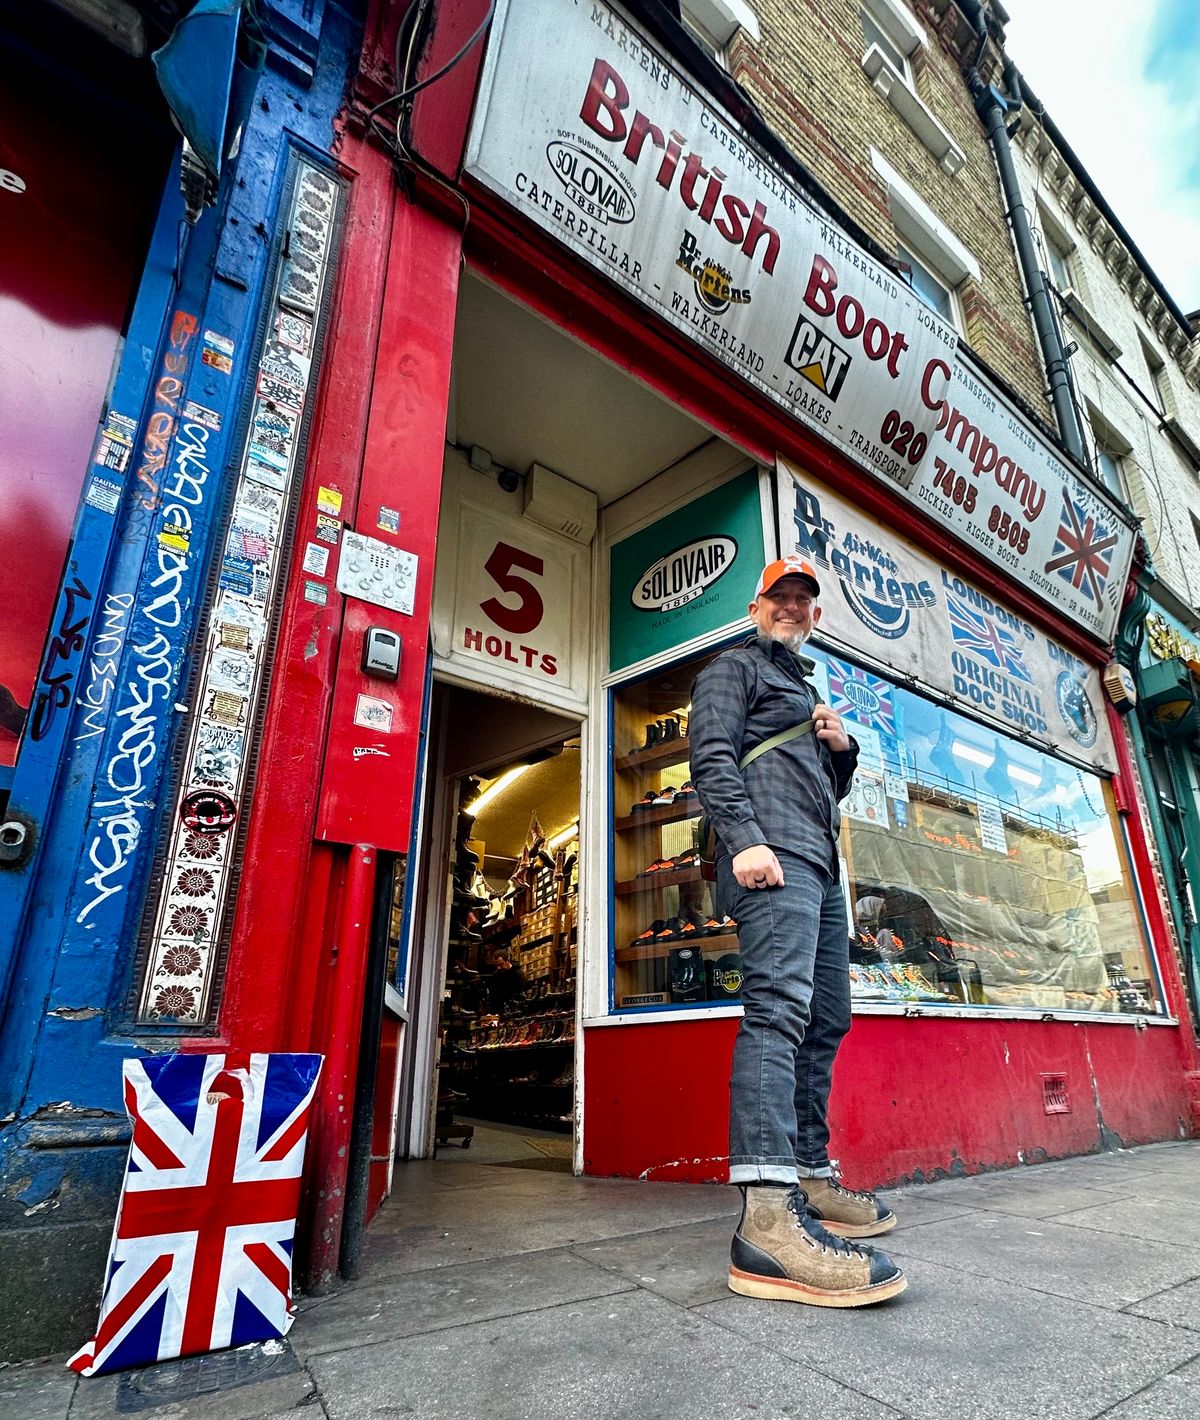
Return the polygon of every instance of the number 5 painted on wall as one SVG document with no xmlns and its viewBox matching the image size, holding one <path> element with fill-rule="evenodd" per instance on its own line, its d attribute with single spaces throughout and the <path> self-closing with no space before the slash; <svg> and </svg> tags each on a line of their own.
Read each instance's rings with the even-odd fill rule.
<svg viewBox="0 0 1200 1420">
<path fill-rule="evenodd" d="M 544 571 L 544 560 L 502 541 L 497 543 L 484 565 L 485 569 L 503 592 L 517 594 L 521 600 L 516 607 L 508 607 L 495 596 L 479 604 L 480 608 L 493 622 L 504 630 L 516 634 L 526 634 L 534 630 L 541 622 L 544 610 L 543 600 L 537 588 L 527 579 L 516 574 L 514 569 L 522 569 L 540 576 Z"/>
</svg>

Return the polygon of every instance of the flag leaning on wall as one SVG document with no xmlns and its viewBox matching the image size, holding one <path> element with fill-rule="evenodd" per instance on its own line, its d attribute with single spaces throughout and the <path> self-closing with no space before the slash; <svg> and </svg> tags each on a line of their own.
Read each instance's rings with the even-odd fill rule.
<svg viewBox="0 0 1200 1420">
<path fill-rule="evenodd" d="M 292 1251 L 308 1127 L 322 1056 L 233 1052 L 222 1055 L 175 1055 L 124 1062 L 124 1098 L 134 1129 L 115 1225 L 96 1335 L 67 1363 L 84 1376 L 284 1336 L 293 1321 L 291 1289 Z"/>
</svg>

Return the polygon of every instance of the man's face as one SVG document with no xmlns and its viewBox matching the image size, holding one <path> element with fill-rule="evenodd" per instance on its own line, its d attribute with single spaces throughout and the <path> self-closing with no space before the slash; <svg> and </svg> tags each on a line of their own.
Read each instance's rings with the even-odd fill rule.
<svg viewBox="0 0 1200 1420">
<path fill-rule="evenodd" d="M 761 635 L 793 645 L 799 645 L 808 639 L 814 626 L 819 622 L 821 611 L 811 587 L 803 577 L 786 575 L 749 605 L 749 613 Z"/>
</svg>

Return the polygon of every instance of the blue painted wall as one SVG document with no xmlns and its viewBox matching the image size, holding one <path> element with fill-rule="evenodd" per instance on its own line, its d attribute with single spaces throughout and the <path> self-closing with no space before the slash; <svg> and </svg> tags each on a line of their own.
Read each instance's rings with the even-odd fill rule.
<svg viewBox="0 0 1200 1420">
<path fill-rule="evenodd" d="M 271 47 L 235 167 L 227 167 L 217 202 L 189 232 L 182 224 L 177 162 L 171 170 L 108 407 L 139 421 L 133 456 L 123 476 L 93 466 L 79 510 L 53 629 L 87 619 L 86 629 L 55 662 L 56 674 L 70 673 L 74 694 L 41 740 L 23 745 L 5 816 L 29 821 L 36 850 L 23 866 L 0 871 L 0 1118 L 0 1251 L 16 1265 L 0 1303 L 0 1360 L 44 1351 L 51 1306 L 59 1339 L 75 1317 L 85 1329 L 92 1322 L 127 1135 L 121 1092 L 121 1060 L 134 1053 L 175 1048 L 175 1031 L 133 1028 L 127 1008 L 136 938 L 159 831 L 164 782 L 177 736 L 193 641 L 241 447 L 257 331 L 281 233 L 280 203 L 289 157 L 296 148 L 328 160 L 350 63 L 360 41 L 357 5 L 342 8 L 324 0 L 259 0 Z M 189 545 L 183 553 L 160 543 L 166 508 L 172 502 L 190 518 Z M 220 415 L 220 431 L 199 430 L 173 416 L 189 400 Z M 202 361 L 207 331 L 234 346 L 230 371 Z M 123 479 L 119 508 L 109 513 L 103 495 Z M 89 686 L 100 707 L 78 699 Z"/>
</svg>

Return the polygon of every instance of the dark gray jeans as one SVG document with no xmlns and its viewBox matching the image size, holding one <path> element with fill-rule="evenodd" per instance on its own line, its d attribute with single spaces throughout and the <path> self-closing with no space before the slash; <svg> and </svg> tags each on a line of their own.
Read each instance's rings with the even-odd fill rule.
<svg viewBox="0 0 1200 1420">
<path fill-rule="evenodd" d="M 737 921 L 741 951 L 743 1019 L 735 1043 L 730 1084 L 729 1182 L 786 1182 L 830 1174 L 827 1109 L 835 1054 L 851 1023 L 848 965 L 848 924 L 842 888 L 836 876 L 791 853 L 777 853 L 786 880 L 781 888 L 745 889 L 733 877 L 730 857 L 722 850 L 717 860 L 720 907 Z"/>
</svg>

